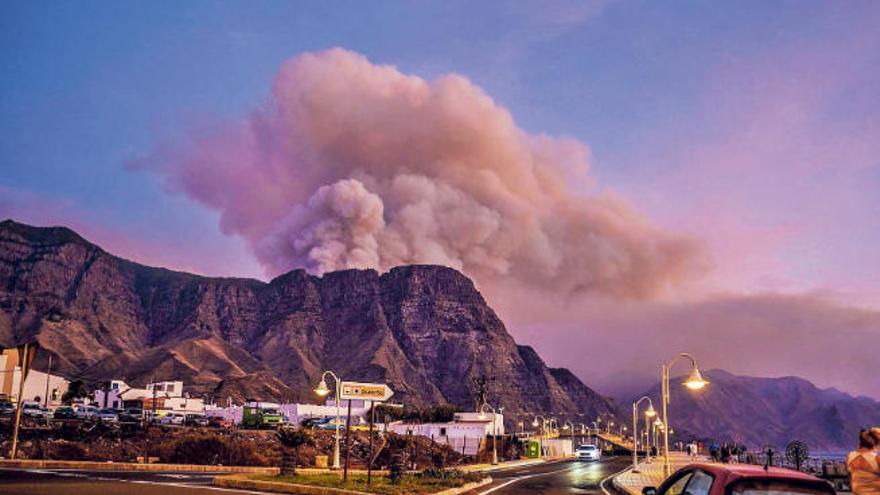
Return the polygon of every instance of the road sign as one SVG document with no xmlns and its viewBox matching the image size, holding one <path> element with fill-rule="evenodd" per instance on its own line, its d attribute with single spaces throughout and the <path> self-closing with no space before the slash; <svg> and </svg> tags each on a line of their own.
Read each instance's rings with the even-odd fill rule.
<svg viewBox="0 0 880 495">
<path fill-rule="evenodd" d="M 343 381 L 341 384 L 341 390 L 340 399 L 345 400 L 361 400 L 384 401 L 390 398 L 394 392 L 386 384 L 378 383 L 369 383 L 351 382 Z"/>
</svg>

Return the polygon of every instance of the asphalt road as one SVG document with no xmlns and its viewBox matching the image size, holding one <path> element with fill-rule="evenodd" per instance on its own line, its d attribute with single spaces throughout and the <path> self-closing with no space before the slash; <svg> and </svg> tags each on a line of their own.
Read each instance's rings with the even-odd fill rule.
<svg viewBox="0 0 880 495">
<path fill-rule="evenodd" d="M 217 473 L 112 472 L 108 471 L 39 470 L 35 469 L 22 470 L 0 469 L 0 494 L 33 495 L 191 495 L 249 494 L 262 493 L 244 490 L 234 490 L 211 487 L 211 480 Z"/>
<path fill-rule="evenodd" d="M 0 495 L 185 495 L 256 494 L 264 492 L 218 488 L 211 486 L 212 477 L 220 473 L 186 473 L 134 472 L 22 469 L 0 469 Z M 599 483 L 628 466 L 629 457 L 611 457 L 598 462 L 559 461 L 489 472 L 495 481 L 491 484 L 472 491 L 466 495 L 521 495 L 604 494 Z M 605 483 L 605 488 L 614 494 L 609 482 Z"/>
<path fill-rule="evenodd" d="M 471 491 L 466 495 L 520 495 L 604 494 L 600 484 L 614 474 L 626 468 L 631 461 L 628 457 L 609 457 L 597 462 L 586 462 L 566 461 L 545 463 L 532 466 L 490 472 L 494 482 L 490 485 Z M 612 494 L 616 494 L 609 479 L 603 486 Z"/>
</svg>

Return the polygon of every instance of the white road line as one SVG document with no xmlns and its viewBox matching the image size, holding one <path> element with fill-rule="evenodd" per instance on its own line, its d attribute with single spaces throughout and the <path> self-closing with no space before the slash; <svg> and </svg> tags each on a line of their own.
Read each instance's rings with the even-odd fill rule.
<svg viewBox="0 0 880 495">
<path fill-rule="evenodd" d="M 599 483 L 599 487 L 605 495 L 614 495 L 609 490 L 605 488 L 604 484 L 609 480 L 625 471 L 631 469 L 631 465 L 621 470 L 610 475 L 604 479 Z"/>
<path fill-rule="evenodd" d="M 126 483 L 130 483 L 145 484 L 161 486 L 171 486 L 198 489 L 249 494 L 256 495 L 266 495 L 266 492 L 253 491 L 241 489 L 234 489 L 206 485 L 162 482 L 143 480 L 130 480 L 122 478 L 109 478 L 98 476 L 92 476 L 82 473 L 79 477 L 91 480 L 102 481 L 114 481 Z M 50 470 L 28 469 L 7 469 L 4 470 L 28 472 L 38 474 L 47 474 L 57 476 L 72 476 L 72 473 L 63 473 Z"/>
<path fill-rule="evenodd" d="M 509 480 L 497 486 L 491 488 L 478 494 L 479 495 L 485 495 L 500 489 L 514 483 L 527 479 L 559 473 L 569 471 L 577 467 L 578 466 L 571 467 L 571 466 L 564 469 L 556 470 L 547 472 L 539 473 L 517 477 Z"/>
</svg>

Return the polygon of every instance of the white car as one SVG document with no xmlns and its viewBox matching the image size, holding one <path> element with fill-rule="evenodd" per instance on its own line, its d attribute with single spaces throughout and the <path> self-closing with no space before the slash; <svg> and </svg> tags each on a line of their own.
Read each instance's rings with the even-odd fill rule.
<svg viewBox="0 0 880 495">
<path fill-rule="evenodd" d="M 601 456 L 601 450 L 597 446 L 593 445 L 581 445 L 576 449 L 575 456 L 577 461 L 596 461 L 600 460 Z"/>
<path fill-rule="evenodd" d="M 37 418 L 41 419 L 45 418 L 45 413 L 39 403 L 32 401 L 24 401 L 22 404 L 22 415 L 26 417 Z"/>
<path fill-rule="evenodd" d="M 186 414 L 179 412 L 169 412 L 160 418 L 160 424 L 171 425 L 183 425 L 185 420 Z"/>
<path fill-rule="evenodd" d="M 105 408 L 97 411 L 96 416 L 100 421 L 110 423 L 118 423 L 118 413 L 115 409 L 109 408 Z"/>
</svg>

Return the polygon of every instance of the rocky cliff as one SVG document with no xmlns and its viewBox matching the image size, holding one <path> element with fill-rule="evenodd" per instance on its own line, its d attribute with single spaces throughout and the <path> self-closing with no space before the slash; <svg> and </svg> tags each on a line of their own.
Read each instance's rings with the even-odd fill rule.
<svg viewBox="0 0 880 495">
<path fill-rule="evenodd" d="M 347 270 L 316 277 L 297 269 L 266 283 L 251 279 L 211 278 L 140 265 L 109 254 L 65 227 L 39 228 L 8 221 L 0 223 L 0 346 L 35 340 L 55 356 L 56 370 L 89 380 L 122 378 L 135 383 L 171 379 L 184 380 L 191 391 L 220 399 L 253 397 L 268 400 L 309 400 L 322 371 L 330 368 L 347 380 L 385 381 L 397 392 L 396 399 L 415 404 L 450 403 L 469 408 L 474 403 L 475 379 L 486 376 L 489 400 L 504 406 L 509 418 L 537 413 L 597 415 L 612 412 L 614 406 L 565 369 L 550 369 L 530 347 L 518 346 L 469 279 L 453 269 L 437 266 L 401 266 L 381 275 L 372 270 Z"/>
<path fill-rule="evenodd" d="M 712 383 L 700 392 L 692 392 L 677 384 L 681 379 L 672 379 L 669 422 L 678 433 L 677 439 L 686 441 L 689 437 L 712 438 L 718 441 L 737 441 L 755 449 L 768 444 L 783 447 L 793 440 L 804 440 L 813 451 L 842 452 L 854 448 L 860 427 L 880 424 L 880 403 L 865 397 L 853 397 L 834 389 L 820 389 L 808 381 L 797 377 L 766 378 L 739 376 L 720 370 L 711 370 L 704 375 Z M 660 388 L 658 383 L 647 394 L 659 405 Z"/>
</svg>

